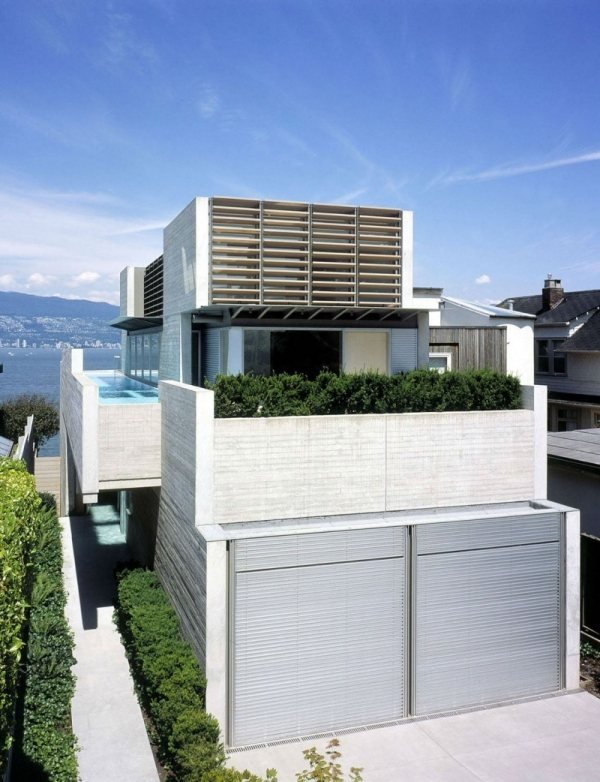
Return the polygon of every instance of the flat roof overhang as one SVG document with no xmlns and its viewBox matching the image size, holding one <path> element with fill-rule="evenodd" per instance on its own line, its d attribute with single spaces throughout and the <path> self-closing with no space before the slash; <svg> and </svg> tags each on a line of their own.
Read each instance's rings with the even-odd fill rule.
<svg viewBox="0 0 600 782">
<path fill-rule="evenodd" d="M 162 326 L 163 321 L 162 317 L 157 317 L 149 316 L 145 317 L 135 316 L 120 316 L 109 322 L 110 326 L 129 332 L 130 331 L 134 331 Z"/>
<path fill-rule="evenodd" d="M 278 518 L 267 520 L 201 525 L 196 527 L 207 541 L 230 540 L 281 536 L 319 532 L 342 531 L 373 528 L 385 526 L 413 526 L 417 524 L 448 522 L 459 522 L 472 519 L 493 521 L 506 516 L 522 516 L 524 520 L 551 511 L 565 512 L 574 510 L 570 507 L 550 500 L 526 500 L 474 505 L 376 512 L 295 518 Z"/>
<path fill-rule="evenodd" d="M 286 323 L 298 322 L 316 325 L 316 323 L 359 323 L 364 326 L 368 323 L 375 324 L 386 322 L 386 324 L 401 323 L 423 311 L 419 309 L 405 309 L 390 307 L 314 306 L 274 305 L 241 305 L 229 307 L 205 307 L 192 313 L 193 323 L 221 323 L 225 325 L 236 325 Z"/>
</svg>

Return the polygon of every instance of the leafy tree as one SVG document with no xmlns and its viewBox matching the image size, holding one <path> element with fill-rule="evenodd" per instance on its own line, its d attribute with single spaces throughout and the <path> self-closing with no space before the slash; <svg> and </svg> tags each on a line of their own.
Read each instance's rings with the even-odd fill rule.
<svg viewBox="0 0 600 782">
<path fill-rule="evenodd" d="M 36 394 L 15 396 L 0 404 L 0 434 L 16 442 L 24 430 L 28 416 L 34 415 L 33 432 L 33 438 L 39 447 L 59 431 L 59 415 L 57 406 L 42 395 Z"/>
</svg>

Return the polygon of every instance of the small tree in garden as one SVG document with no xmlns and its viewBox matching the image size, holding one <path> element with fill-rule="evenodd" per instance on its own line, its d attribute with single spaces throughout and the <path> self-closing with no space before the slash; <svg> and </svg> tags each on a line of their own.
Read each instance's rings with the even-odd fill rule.
<svg viewBox="0 0 600 782">
<path fill-rule="evenodd" d="M 341 756 L 339 749 L 339 739 L 330 739 L 324 754 L 319 753 L 314 746 L 303 751 L 303 756 L 309 764 L 309 769 L 295 775 L 298 782 L 343 782 L 346 778 L 338 761 Z M 363 782 L 362 768 L 351 767 L 349 773 L 348 782 Z"/>
<path fill-rule="evenodd" d="M 59 415 L 57 405 L 39 394 L 14 396 L 0 404 L 0 434 L 16 442 L 24 430 L 28 416 L 34 415 L 33 438 L 39 448 L 59 431 Z"/>
</svg>

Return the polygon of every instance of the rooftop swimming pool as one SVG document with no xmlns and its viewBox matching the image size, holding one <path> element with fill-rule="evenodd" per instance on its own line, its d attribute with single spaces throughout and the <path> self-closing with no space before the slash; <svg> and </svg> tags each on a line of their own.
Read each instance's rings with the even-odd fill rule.
<svg viewBox="0 0 600 782">
<path fill-rule="evenodd" d="M 85 372 L 86 376 L 99 386 L 99 398 L 100 404 L 128 404 L 155 403 L 159 401 L 158 389 L 147 384 L 128 377 L 118 372 L 110 370 L 98 371 Z"/>
</svg>

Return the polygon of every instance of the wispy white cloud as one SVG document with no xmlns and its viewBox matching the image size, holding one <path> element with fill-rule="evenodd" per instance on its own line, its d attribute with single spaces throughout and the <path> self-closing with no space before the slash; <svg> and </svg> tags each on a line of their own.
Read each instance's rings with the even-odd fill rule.
<svg viewBox="0 0 600 782">
<path fill-rule="evenodd" d="M 358 188 L 354 190 L 344 193 L 332 199 L 332 203 L 339 204 L 352 204 L 356 202 L 363 195 L 368 191 L 368 188 Z"/>
<path fill-rule="evenodd" d="M 80 149 L 87 149 L 106 144 L 123 144 L 126 140 L 114 124 L 107 110 L 94 108 L 89 110 L 80 107 L 75 114 L 57 109 L 44 115 L 34 113 L 27 108 L 7 101 L 0 101 L 0 117 L 23 131 L 39 135 L 53 142 Z"/>
<path fill-rule="evenodd" d="M 0 275 L 0 288 L 5 289 L 13 289 L 17 283 L 16 279 L 13 274 L 7 274 L 9 273 Z"/>
<path fill-rule="evenodd" d="M 95 283 L 99 280 L 101 276 L 99 273 L 92 271 L 85 271 L 75 276 L 69 281 L 66 284 L 70 287 L 78 287 L 82 286 L 91 285 Z"/>
<path fill-rule="evenodd" d="M 79 200 L 76 193 L 46 191 L 34 186 L 7 184 L 0 181 L 0 284 L 6 289 L 21 291 L 43 288 L 45 294 L 70 295 L 76 287 L 100 300 L 115 301 L 118 296 L 120 270 L 127 265 L 145 265 L 160 254 L 162 239 L 160 233 L 139 229 L 144 226 L 157 225 L 159 221 L 146 215 L 123 216 L 122 207 L 115 208 L 104 194 L 85 193 Z"/>
<path fill-rule="evenodd" d="M 131 14 L 108 11 L 107 16 L 107 31 L 103 42 L 104 50 L 104 56 L 106 63 L 112 66 L 120 65 L 125 61 L 139 65 L 143 63 L 156 62 L 158 58 L 154 46 L 138 34 L 134 26 L 134 18 Z"/>
<path fill-rule="evenodd" d="M 33 272 L 27 279 L 27 288 L 35 288 L 46 287 L 54 281 L 56 277 L 49 275 L 44 274 L 37 272 Z"/>
<path fill-rule="evenodd" d="M 342 152 L 350 158 L 358 168 L 359 176 L 363 178 L 359 190 L 372 186 L 385 189 L 395 197 L 401 197 L 402 189 L 407 183 L 408 179 L 397 179 L 392 176 L 387 168 L 373 160 L 363 151 L 346 131 L 330 123 L 323 123 L 324 130 L 337 144 Z"/>
<path fill-rule="evenodd" d="M 482 274 L 475 279 L 475 284 L 480 285 L 488 284 L 491 283 L 491 279 L 489 275 L 485 274 Z"/>
<path fill-rule="evenodd" d="M 431 184 L 449 185 L 463 182 L 478 181 L 488 181 L 503 178 L 512 177 L 570 166 L 600 161 L 600 151 L 594 151 L 578 155 L 560 158 L 548 161 L 535 163 L 515 163 L 507 164 L 477 172 L 471 173 L 463 171 L 451 173 L 445 172 L 436 177 Z"/>
<path fill-rule="evenodd" d="M 210 85 L 204 85 L 201 90 L 197 105 L 200 115 L 205 119 L 211 119 L 216 114 L 220 107 L 221 103 L 220 97 L 215 88 Z"/>
</svg>

